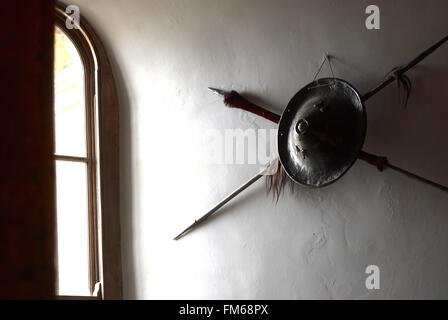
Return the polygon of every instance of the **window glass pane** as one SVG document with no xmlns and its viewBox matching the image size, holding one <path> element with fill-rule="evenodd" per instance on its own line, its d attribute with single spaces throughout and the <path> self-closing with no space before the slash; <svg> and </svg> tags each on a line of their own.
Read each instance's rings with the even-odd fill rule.
<svg viewBox="0 0 448 320">
<path fill-rule="evenodd" d="M 77 50 L 69 38 L 58 28 L 55 29 L 55 64 L 54 69 L 55 75 L 54 83 L 55 97 L 55 126 L 56 154 L 62 155 L 81 156 L 86 156 L 86 128 L 85 111 L 84 78 L 84 73 L 83 64 Z"/>
<path fill-rule="evenodd" d="M 57 209 L 57 244 L 58 266 L 58 295 L 90 295 L 89 276 L 89 243 L 87 181 L 87 167 L 85 163 L 62 161 L 56 161 L 56 167 Z"/>
</svg>

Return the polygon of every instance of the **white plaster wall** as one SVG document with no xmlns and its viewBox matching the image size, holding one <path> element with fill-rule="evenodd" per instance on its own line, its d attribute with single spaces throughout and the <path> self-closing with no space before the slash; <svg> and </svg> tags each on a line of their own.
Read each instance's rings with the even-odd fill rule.
<svg viewBox="0 0 448 320">
<path fill-rule="evenodd" d="M 376 85 L 391 68 L 408 61 L 421 51 L 448 33 L 448 1 L 336 0 L 244 0 L 75 0 L 103 40 L 110 54 L 118 84 L 121 107 L 121 211 L 125 298 L 160 299 L 305 299 L 448 298 L 448 195 L 442 192 L 390 171 L 382 173 L 360 161 L 337 184 L 318 190 L 297 187 L 294 194 L 285 194 L 277 205 L 265 193 L 263 182 L 259 181 L 207 223 L 178 242 L 171 240 L 175 235 L 259 169 L 254 165 L 206 165 L 197 160 L 209 153 L 214 147 L 197 133 L 209 129 L 275 128 L 274 124 L 241 111 L 226 109 L 219 98 L 205 89 L 209 86 L 239 90 L 276 112 L 281 112 L 295 92 L 312 80 L 325 51 L 336 57 L 333 64 L 336 75 L 351 82 L 363 93 Z M 446 134 L 448 87 L 448 45 L 410 72 L 415 87 L 407 109 L 398 106 L 396 89 L 393 85 L 368 102 L 368 129 L 365 151 L 387 155 L 391 162 L 444 184 L 448 184 L 448 152 Z M 369 31 L 364 27 L 365 7 L 374 3 L 381 8 L 381 31 Z M 370 291 L 365 288 L 365 267 L 372 263 L 381 269 L 381 290 Z"/>
</svg>

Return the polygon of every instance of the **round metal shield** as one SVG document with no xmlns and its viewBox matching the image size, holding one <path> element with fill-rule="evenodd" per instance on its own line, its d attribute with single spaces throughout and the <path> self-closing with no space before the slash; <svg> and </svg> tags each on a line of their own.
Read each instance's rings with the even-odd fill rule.
<svg viewBox="0 0 448 320">
<path fill-rule="evenodd" d="M 291 99 L 283 113 L 278 127 L 278 152 L 281 164 L 291 179 L 300 184 L 313 187 L 322 187 L 334 182 L 346 173 L 356 160 L 364 142 L 366 130 L 366 114 L 364 105 L 359 94 L 355 88 L 344 80 L 333 78 L 323 78 L 315 81 L 303 88 Z"/>
</svg>

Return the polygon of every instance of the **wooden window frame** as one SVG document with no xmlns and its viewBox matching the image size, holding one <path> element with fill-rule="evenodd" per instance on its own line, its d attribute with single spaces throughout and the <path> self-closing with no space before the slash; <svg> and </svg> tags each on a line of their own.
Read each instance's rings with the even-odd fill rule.
<svg viewBox="0 0 448 320">
<path fill-rule="evenodd" d="M 103 45 L 85 17 L 81 16 L 79 28 L 66 29 L 66 20 L 70 17 L 64 12 L 67 5 L 61 2 L 56 2 L 55 25 L 67 35 L 78 51 L 84 66 L 86 124 L 87 148 L 86 157 L 79 157 L 55 155 L 55 160 L 69 161 L 87 163 L 88 175 L 89 242 L 90 286 L 92 292 L 96 289 L 98 299 L 122 299 L 122 277 L 119 202 L 119 121 L 117 93 L 110 63 Z M 91 299 L 96 297 L 58 296 L 57 299 Z M 99 281 L 100 287 L 94 288 Z"/>
</svg>

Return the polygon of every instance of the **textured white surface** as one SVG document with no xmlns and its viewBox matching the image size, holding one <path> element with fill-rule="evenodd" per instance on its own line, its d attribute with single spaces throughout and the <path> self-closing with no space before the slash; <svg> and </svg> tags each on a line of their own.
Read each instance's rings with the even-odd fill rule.
<svg viewBox="0 0 448 320">
<path fill-rule="evenodd" d="M 259 182 L 202 227 L 176 243 L 170 239 L 259 169 L 256 165 L 207 165 L 193 161 L 207 154 L 213 147 L 197 133 L 207 129 L 274 128 L 272 123 L 240 111 L 225 109 L 219 98 L 206 90 L 207 86 L 240 90 L 279 114 L 294 93 L 311 81 L 326 51 L 336 57 L 333 64 L 336 75 L 349 81 L 363 93 L 377 84 L 392 67 L 407 62 L 418 53 L 448 33 L 448 1 L 324 0 L 313 1 L 169 0 L 76 0 L 84 14 L 96 28 L 110 53 L 118 84 L 121 107 L 121 212 L 125 298 L 285 299 L 330 298 L 340 299 L 411 298 L 448 298 L 448 195 L 390 171 L 381 173 L 359 160 L 347 175 L 335 184 L 320 190 L 297 188 L 294 194 L 287 193 L 276 205 L 266 196 L 263 183 Z M 396 89 L 392 86 L 368 102 L 368 129 L 364 150 L 388 156 L 391 162 L 448 185 L 448 152 L 446 134 L 448 87 L 448 45 L 410 73 L 415 88 L 406 111 L 398 105 Z M 373 3 L 381 8 L 381 31 L 369 31 L 364 27 L 366 6 Z M 365 288 L 365 267 L 372 263 L 381 269 L 381 290 L 370 291 Z"/>
</svg>

